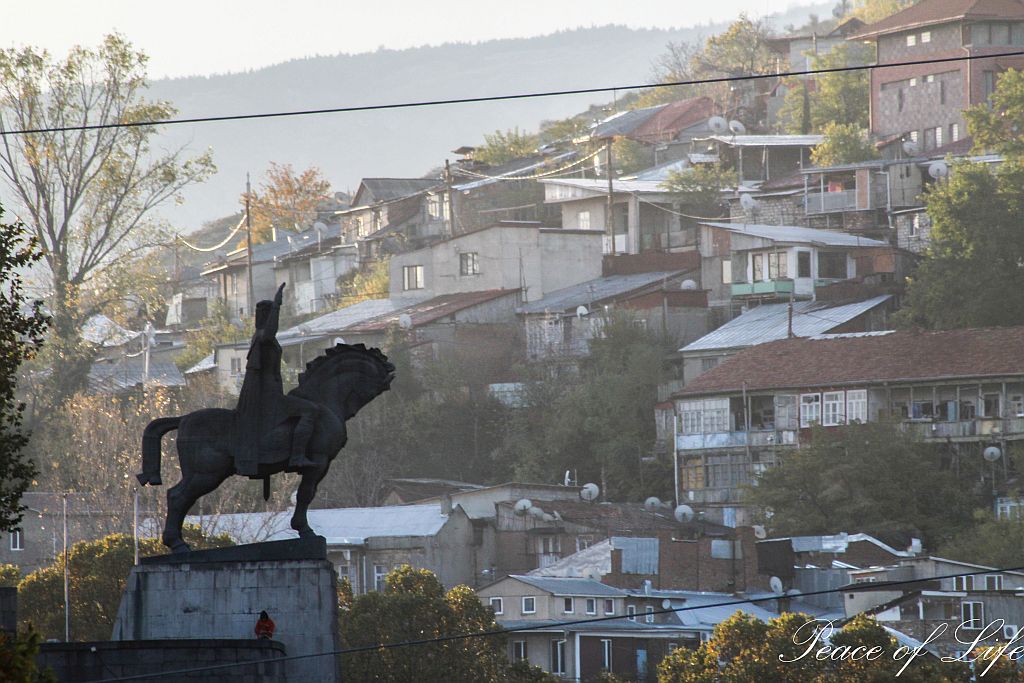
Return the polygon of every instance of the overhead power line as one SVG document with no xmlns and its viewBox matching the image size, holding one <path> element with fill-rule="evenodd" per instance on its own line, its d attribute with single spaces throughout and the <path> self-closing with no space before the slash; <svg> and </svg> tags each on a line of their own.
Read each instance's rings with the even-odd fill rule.
<svg viewBox="0 0 1024 683">
<path fill-rule="evenodd" d="M 625 619 L 632 615 L 612 615 L 599 617 L 527 625 L 510 628 L 448 635 L 419 639 L 369 645 L 322 652 L 212 665 L 94 680 L 86 683 L 112 683 L 160 678 L 172 676 L 181 677 L 196 673 L 263 664 L 268 664 L 327 656 L 338 656 L 469 639 L 500 636 L 520 632 L 597 623 Z M 928 577 L 867 583 L 858 588 L 844 587 L 804 592 L 790 592 L 755 598 L 739 598 L 704 604 L 662 609 L 645 613 L 641 616 L 676 613 L 767 602 L 775 600 L 817 596 L 861 590 L 877 591 L 885 588 L 979 575 L 1024 571 L 1024 566 L 997 569 L 989 569 Z"/>
<path fill-rule="evenodd" d="M 95 130 L 103 129 L 220 122 L 400 109 L 515 100 L 588 94 L 608 93 L 623 90 L 638 90 L 806 76 L 920 65 L 951 63 L 974 60 L 1024 56 L 1024 51 L 1009 51 L 979 56 L 969 55 L 895 62 L 881 64 L 813 69 L 777 73 L 749 74 L 656 83 L 625 84 L 621 85 L 470 97 L 311 109 L 213 116 L 204 116 L 159 120 L 138 121 L 8 130 L 0 130 L 0 136 Z"/>
</svg>

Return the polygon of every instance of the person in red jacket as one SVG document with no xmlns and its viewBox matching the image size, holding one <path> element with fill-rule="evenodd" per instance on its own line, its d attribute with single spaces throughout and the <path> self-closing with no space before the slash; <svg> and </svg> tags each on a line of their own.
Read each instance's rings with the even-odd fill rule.
<svg viewBox="0 0 1024 683">
<path fill-rule="evenodd" d="M 260 613 L 259 618 L 255 626 L 255 633 L 258 639 L 272 639 L 275 629 L 275 623 L 269 616 L 265 610 Z"/>
</svg>

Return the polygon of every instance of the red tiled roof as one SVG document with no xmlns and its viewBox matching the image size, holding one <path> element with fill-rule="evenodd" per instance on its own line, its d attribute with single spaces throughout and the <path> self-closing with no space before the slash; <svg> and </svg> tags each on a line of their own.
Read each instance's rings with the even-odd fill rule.
<svg viewBox="0 0 1024 683">
<path fill-rule="evenodd" d="M 496 299 L 500 297 L 515 294 L 519 290 L 507 289 L 481 291 L 441 295 L 359 323 L 345 329 L 345 333 L 365 333 L 386 330 L 389 326 L 398 324 L 400 316 L 409 315 L 414 327 L 427 324 L 470 307 Z"/>
<path fill-rule="evenodd" d="M 708 97 L 697 97 L 670 103 L 629 133 L 628 137 L 646 140 L 663 140 L 672 138 L 681 131 L 698 124 L 706 120 L 713 115 L 715 105 L 713 100 Z"/>
<path fill-rule="evenodd" d="M 1024 327 L 1006 327 L 925 332 L 913 330 L 871 335 L 789 339 L 763 344 L 744 350 L 685 386 L 677 395 L 695 395 L 740 392 L 772 389 L 824 387 L 938 379 L 975 378 L 1024 375 Z"/>
<path fill-rule="evenodd" d="M 850 37 L 851 41 L 876 37 L 885 34 L 964 19 L 996 18 L 1006 20 L 1016 18 L 1024 18 L 1024 3 L 1019 0 L 924 0 L 886 18 L 865 27 Z"/>
</svg>

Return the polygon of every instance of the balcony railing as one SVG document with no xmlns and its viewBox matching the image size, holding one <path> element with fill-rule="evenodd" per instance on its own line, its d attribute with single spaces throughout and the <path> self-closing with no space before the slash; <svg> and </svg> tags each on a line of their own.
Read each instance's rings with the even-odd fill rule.
<svg viewBox="0 0 1024 683">
<path fill-rule="evenodd" d="M 808 214 L 826 213 L 857 210 L 857 190 L 843 190 L 845 191 L 808 193 L 805 198 L 805 209 Z"/>
<path fill-rule="evenodd" d="M 1002 436 L 1024 436 L 1024 417 L 996 418 L 987 418 L 983 417 L 969 420 L 947 421 L 909 420 L 902 423 L 902 428 L 917 437 L 925 440 L 932 439 L 969 439 L 973 437 L 986 438 Z"/>
<path fill-rule="evenodd" d="M 677 436 L 677 449 L 681 451 L 688 450 L 742 448 L 748 446 L 748 438 L 750 447 L 790 446 L 798 444 L 798 434 L 796 430 L 753 430 L 698 434 L 681 434 Z"/>
<path fill-rule="evenodd" d="M 787 279 L 763 281 L 749 283 L 733 283 L 731 287 L 731 293 L 732 297 L 749 296 L 783 294 L 791 294 L 794 290 L 794 281 Z"/>
</svg>

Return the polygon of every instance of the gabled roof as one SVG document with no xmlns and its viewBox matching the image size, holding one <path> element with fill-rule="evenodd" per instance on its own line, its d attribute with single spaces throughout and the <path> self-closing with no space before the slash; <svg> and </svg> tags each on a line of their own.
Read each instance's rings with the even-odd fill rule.
<svg viewBox="0 0 1024 683">
<path fill-rule="evenodd" d="M 682 353 L 741 348 L 787 338 L 789 323 L 789 304 L 765 304 L 750 309 L 719 328 L 680 349 Z M 824 334 L 891 300 L 891 295 L 882 295 L 867 300 L 839 305 L 814 301 L 798 301 L 793 303 L 793 334 L 798 337 L 806 337 Z"/>
<path fill-rule="evenodd" d="M 105 347 L 113 347 L 120 346 L 138 337 L 141 333 L 124 328 L 103 314 L 97 314 L 90 317 L 81 327 L 82 338 L 87 342 Z"/>
<path fill-rule="evenodd" d="M 682 131 L 705 122 L 714 114 L 715 104 L 711 98 L 704 96 L 691 98 L 670 103 L 660 109 L 637 126 L 628 136 L 635 139 L 644 140 L 665 140 L 673 138 Z"/>
<path fill-rule="evenodd" d="M 828 335 L 813 338 L 780 340 L 745 349 L 684 387 L 677 395 L 689 396 L 782 389 L 869 385 L 884 382 L 890 383 L 993 378 L 1024 375 L 1024 327 L 980 328 L 928 332 L 913 330 L 878 334 Z"/>
<path fill-rule="evenodd" d="M 817 246 L 856 247 L 888 247 L 889 243 L 846 233 L 798 226 L 768 225 L 736 222 L 732 223 L 701 221 L 702 225 L 713 227 L 768 240 L 778 243 L 812 244 Z"/>
<path fill-rule="evenodd" d="M 615 114 L 596 124 L 591 131 L 591 138 L 601 139 L 619 136 L 629 136 L 639 127 L 669 105 L 657 105 L 650 107 L 630 110 Z"/>
<path fill-rule="evenodd" d="M 1024 4 L 1019 0 L 923 0 L 893 15 L 865 27 L 850 37 L 851 40 L 861 40 L 922 27 L 966 19 L 994 19 L 1007 20 L 1024 17 Z"/>
<path fill-rule="evenodd" d="M 567 311 L 582 305 L 587 305 L 615 299 L 658 284 L 664 281 L 681 277 L 684 271 L 672 271 L 608 276 L 580 283 L 551 292 L 540 299 L 525 305 L 520 309 L 521 313 L 529 314 Z"/>
<path fill-rule="evenodd" d="M 428 178 L 363 178 L 352 200 L 352 207 L 366 206 L 398 199 L 414 195 L 442 185 L 438 179 Z"/>
<path fill-rule="evenodd" d="M 430 323 L 468 308 L 505 296 L 517 294 L 519 290 L 505 289 L 478 291 L 442 295 L 403 307 L 386 314 L 365 320 L 348 327 L 346 331 L 353 333 L 364 333 L 384 331 L 393 325 L 397 325 L 403 315 L 409 315 L 413 327 Z"/>
<path fill-rule="evenodd" d="M 150 362 L 148 378 L 146 376 L 144 364 L 140 358 L 126 360 L 122 358 L 114 362 L 101 361 L 92 364 L 87 378 L 89 391 L 93 393 L 117 394 L 145 384 L 149 386 L 178 387 L 185 385 L 185 380 L 175 364 L 170 362 Z"/>
<path fill-rule="evenodd" d="M 584 578 L 548 577 L 543 577 L 528 575 L 510 575 L 509 578 L 515 579 L 556 596 L 618 597 L 624 597 L 625 593 L 621 590 L 604 584 L 597 580 Z"/>
<path fill-rule="evenodd" d="M 214 370 L 218 367 L 215 358 L 215 353 L 210 353 L 199 361 L 194 365 L 185 371 L 184 375 L 189 375 Z"/>
</svg>

